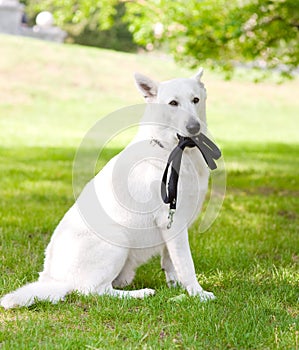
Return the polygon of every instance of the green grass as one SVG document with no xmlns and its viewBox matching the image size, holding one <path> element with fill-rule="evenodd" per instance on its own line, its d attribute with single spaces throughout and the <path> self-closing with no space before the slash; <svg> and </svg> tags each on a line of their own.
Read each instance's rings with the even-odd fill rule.
<svg viewBox="0 0 299 350">
<path fill-rule="evenodd" d="M 179 289 L 168 289 L 157 258 L 139 269 L 133 287 L 147 287 L 156 289 L 156 296 L 144 300 L 119 300 L 107 297 L 83 296 L 73 293 L 63 302 L 54 305 L 41 301 L 28 309 L 0 310 L 0 349 L 7 349 L 229 349 L 299 349 L 298 305 L 299 289 L 298 265 L 299 259 L 298 218 L 299 214 L 298 155 L 299 146 L 298 129 L 298 79 L 280 86 L 269 81 L 256 86 L 243 76 L 231 82 L 224 82 L 215 74 L 207 71 L 205 79 L 208 90 L 208 114 L 210 129 L 223 151 L 227 172 L 227 192 L 221 213 L 208 232 L 199 235 L 195 224 L 190 231 L 190 242 L 199 281 L 205 288 L 214 292 L 218 300 L 202 304 L 195 298 L 186 297 L 180 301 L 171 299 L 185 292 Z M 131 77 L 134 71 L 146 73 L 157 79 L 166 79 L 191 73 L 177 67 L 169 60 L 157 57 L 127 54 L 76 46 L 62 46 L 21 38 L 1 36 L 0 75 L 0 173 L 1 295 L 37 278 L 43 262 L 43 252 L 57 223 L 74 200 L 72 192 L 72 162 L 80 140 L 97 119 L 123 106 L 142 102 Z M 117 147 L 106 150 L 102 158 L 106 161 L 123 147 L 124 140 Z"/>
</svg>

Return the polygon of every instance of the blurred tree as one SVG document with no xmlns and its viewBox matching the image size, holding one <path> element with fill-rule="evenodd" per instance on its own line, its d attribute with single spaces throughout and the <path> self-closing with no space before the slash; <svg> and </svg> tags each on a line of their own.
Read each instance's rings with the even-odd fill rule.
<svg viewBox="0 0 299 350">
<path fill-rule="evenodd" d="M 126 19 L 130 24 L 129 28 L 132 33 L 136 42 L 149 47 L 153 46 L 166 45 L 176 58 L 192 67 L 203 64 L 223 69 L 228 71 L 232 70 L 236 62 L 248 62 L 261 68 L 279 68 L 282 74 L 288 75 L 299 66 L 299 0 L 293 0 L 191 0 L 187 1 L 183 0 L 168 1 L 164 0 L 137 0 L 127 3 L 127 10 Z"/>
<path fill-rule="evenodd" d="M 249 63 L 260 68 L 278 68 L 283 75 L 289 75 L 299 66 L 299 0 L 293 0 L 160 0 L 70 0 L 66 1 L 56 0 L 24 0 L 27 4 L 30 11 L 48 10 L 53 13 L 57 24 L 64 28 L 77 28 L 81 43 L 93 44 L 94 39 L 90 41 L 83 35 L 85 31 L 90 37 L 95 36 L 102 30 L 107 30 L 116 22 L 120 23 L 122 15 L 127 24 L 118 31 L 118 36 L 129 29 L 136 43 L 151 49 L 155 47 L 161 47 L 171 52 L 177 60 L 193 67 L 203 64 L 230 72 L 237 63 Z M 121 12 L 124 2 L 126 11 Z M 113 41 L 108 35 L 106 42 Z"/>
<path fill-rule="evenodd" d="M 41 1 L 37 0 L 20 0 L 27 5 L 27 10 L 31 15 L 43 11 L 49 11 L 53 13 L 57 26 L 63 26 L 66 24 L 77 24 L 88 20 L 98 13 L 97 17 L 98 17 L 100 28 L 104 30 L 109 28 L 113 25 L 115 16 L 117 12 L 116 5 L 122 1 L 116 0 L 69 0 L 65 1 L 57 0 L 45 0 Z"/>
<path fill-rule="evenodd" d="M 128 29 L 128 24 L 123 21 L 123 17 L 125 12 L 125 5 L 122 1 L 115 5 L 115 11 L 112 15 L 111 19 L 109 19 L 109 25 L 101 19 L 101 11 L 99 10 L 95 11 L 88 19 L 84 19 L 76 24 L 68 24 L 63 26 L 68 32 L 72 41 L 75 43 L 92 46 L 117 50 L 121 51 L 132 52 L 136 51 L 138 46 L 134 43 L 132 34 Z"/>
<path fill-rule="evenodd" d="M 137 46 L 133 40 L 132 34 L 128 29 L 128 24 L 122 20 L 126 10 L 124 2 L 117 0 L 101 0 L 97 1 L 87 0 L 70 0 L 66 1 L 56 0 L 46 0 L 42 1 L 34 0 L 21 0 L 26 6 L 26 10 L 31 25 L 34 24 L 34 20 L 38 12 L 43 11 L 50 11 L 53 15 L 55 19 L 55 24 L 67 31 L 69 35 L 68 41 L 86 45 L 108 48 L 123 51 L 137 51 Z"/>
</svg>

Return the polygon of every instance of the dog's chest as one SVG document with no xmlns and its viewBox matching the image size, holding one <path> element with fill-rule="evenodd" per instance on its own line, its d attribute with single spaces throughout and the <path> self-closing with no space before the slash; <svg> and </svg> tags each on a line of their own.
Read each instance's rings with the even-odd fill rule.
<svg viewBox="0 0 299 350">
<path fill-rule="evenodd" d="M 206 190 L 208 182 L 209 175 L 209 171 L 200 153 L 192 149 L 191 152 L 186 151 L 183 155 L 182 160 L 179 179 L 181 186 L 181 190 L 187 193 L 191 196 L 196 196 L 197 189 Z"/>
<path fill-rule="evenodd" d="M 122 171 L 116 171 L 117 159 L 114 159 L 96 178 L 96 190 L 102 206 L 110 217 L 116 222 L 129 227 L 139 228 L 144 227 L 153 227 L 153 221 L 156 216 L 160 214 L 167 219 L 168 204 L 163 203 L 161 195 L 161 183 L 162 177 L 167 160 L 167 155 L 166 153 L 157 160 L 154 156 L 149 159 L 136 159 L 134 166 L 130 168 L 126 174 Z M 209 172 L 199 152 L 192 152 L 195 150 L 186 150 L 183 154 L 178 185 L 177 212 L 187 217 L 197 215 L 202 204 L 207 189 Z M 165 163 L 160 161 L 163 156 L 165 157 Z"/>
</svg>

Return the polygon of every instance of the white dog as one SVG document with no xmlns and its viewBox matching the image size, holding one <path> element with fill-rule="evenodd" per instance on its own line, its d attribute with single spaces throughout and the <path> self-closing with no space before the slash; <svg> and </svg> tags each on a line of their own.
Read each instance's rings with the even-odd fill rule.
<svg viewBox="0 0 299 350">
<path fill-rule="evenodd" d="M 199 297 L 203 301 L 215 298 L 213 293 L 205 291 L 198 283 L 188 241 L 188 228 L 200 212 L 208 185 L 209 171 L 201 154 L 196 148 L 187 148 L 183 155 L 179 180 L 178 205 L 171 228 L 167 227 L 169 207 L 162 201 L 160 190 L 162 175 L 170 152 L 178 143 L 177 133 L 184 136 L 194 136 L 205 130 L 206 120 L 205 112 L 206 92 L 201 79 L 203 70 L 190 79 L 178 79 L 157 83 L 139 73 L 135 75 L 136 82 L 147 103 L 142 124 L 134 140 L 119 154 L 108 162 L 92 181 L 88 183 L 75 203 L 65 215 L 57 227 L 45 252 L 44 270 L 40 274 L 38 281 L 26 285 L 1 298 L 1 305 L 6 309 L 21 306 L 29 306 L 37 300 L 48 300 L 54 303 L 63 299 L 66 294 L 75 291 L 85 294 L 91 293 L 99 295 L 107 294 L 113 296 L 142 298 L 155 293 L 153 289 L 143 289 L 131 291 L 114 289 L 129 285 L 133 280 L 136 268 L 155 255 L 161 254 L 161 263 L 169 286 L 180 284 L 190 295 Z M 128 167 L 128 178 L 121 166 Z"/>
</svg>

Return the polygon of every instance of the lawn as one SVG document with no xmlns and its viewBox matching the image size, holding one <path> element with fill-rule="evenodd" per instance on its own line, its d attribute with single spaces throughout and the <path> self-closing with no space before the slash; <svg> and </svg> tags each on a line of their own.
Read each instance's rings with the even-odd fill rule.
<svg viewBox="0 0 299 350">
<path fill-rule="evenodd" d="M 190 231 L 190 242 L 199 282 L 208 290 L 213 291 L 218 299 L 208 303 L 201 303 L 196 298 L 186 297 L 182 299 L 174 297 L 187 293 L 180 289 L 168 289 L 157 258 L 140 268 L 134 281 L 133 288 L 147 287 L 156 289 L 156 296 L 142 300 L 119 300 L 108 297 L 69 295 L 64 302 L 53 305 L 43 301 L 31 307 L 6 311 L 0 308 L 0 349 L 274 349 L 299 349 L 299 277 L 298 273 L 299 253 L 299 184 L 298 79 L 278 85 L 271 79 L 257 85 L 251 82 L 250 72 L 241 73 L 231 82 L 224 81 L 215 73 L 206 71 L 204 78 L 208 92 L 208 117 L 210 131 L 223 151 L 227 174 L 227 192 L 221 212 L 214 224 L 207 232 L 199 234 L 196 223 Z M 36 278 L 42 267 L 44 250 L 57 223 L 74 201 L 72 186 L 72 161 L 83 136 L 98 119 L 122 107 L 143 102 L 134 85 L 132 75 L 137 70 L 158 80 L 190 75 L 189 71 L 178 67 L 167 57 L 128 54 L 77 46 L 59 45 L 17 37 L 1 36 L 0 70 L 0 203 L 1 261 L 0 296 Z M 104 163 L 127 143 L 125 139 L 105 150 L 103 156 Z"/>
</svg>

